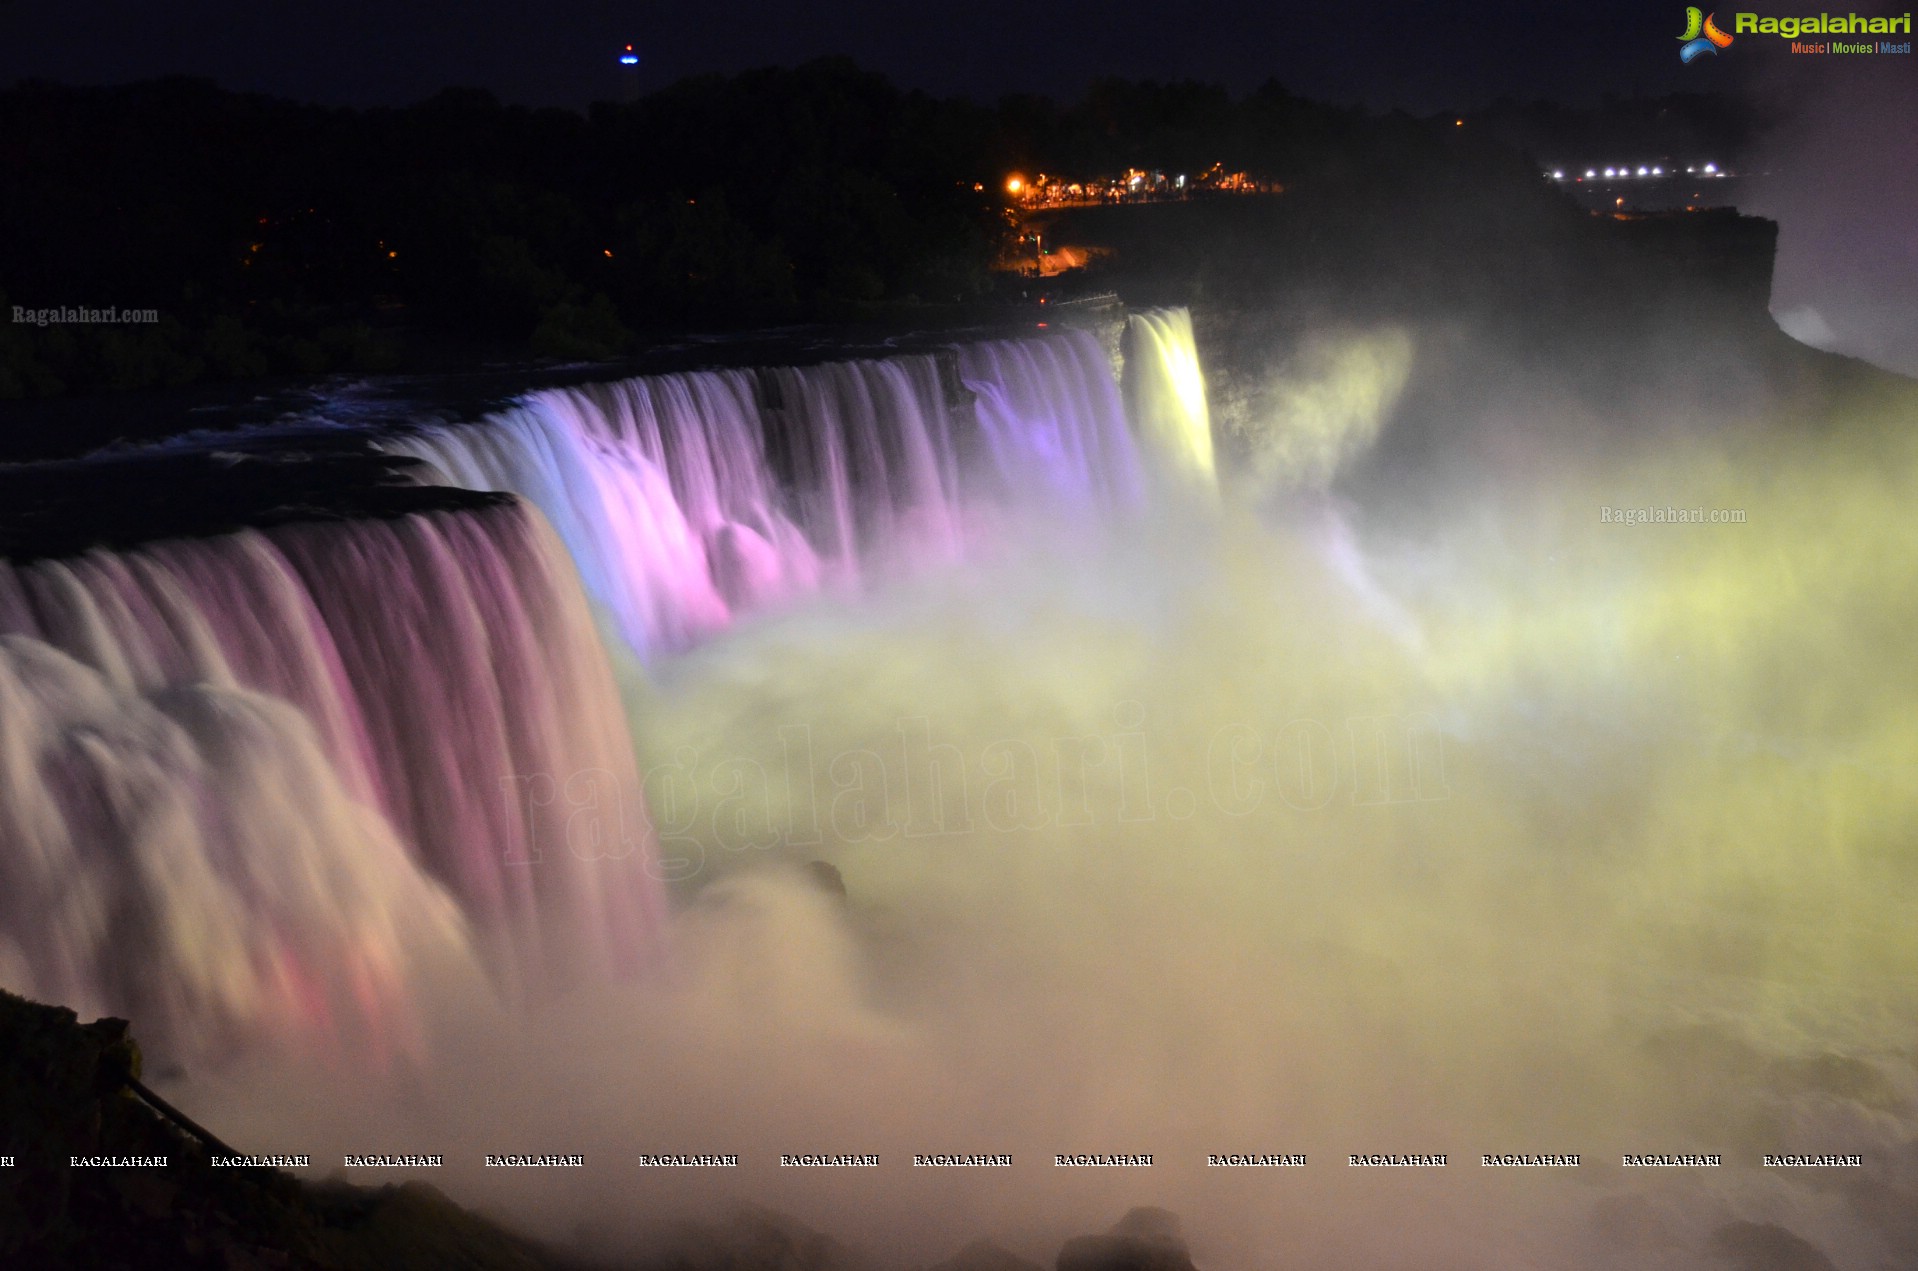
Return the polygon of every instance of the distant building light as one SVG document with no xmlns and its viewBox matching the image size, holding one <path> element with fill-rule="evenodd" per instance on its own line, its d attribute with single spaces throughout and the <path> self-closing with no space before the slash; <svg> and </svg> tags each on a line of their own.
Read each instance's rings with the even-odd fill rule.
<svg viewBox="0 0 1918 1271">
<path fill-rule="evenodd" d="M 1588 169 L 1584 176 L 1587 178 L 1593 178 L 1597 176 L 1596 170 L 1592 169 Z M 1609 170 L 1607 174 L 1609 176 Z"/>
<path fill-rule="evenodd" d="M 1609 167 L 1604 170 L 1604 176 L 1608 178 L 1614 177 L 1615 171 L 1613 168 Z"/>
<path fill-rule="evenodd" d="M 1639 166 L 1636 171 L 1637 175 L 1642 177 L 1648 175 L 1648 169 L 1644 166 Z"/>
<path fill-rule="evenodd" d="M 1703 168 L 1704 174 L 1712 175 L 1717 173 L 1717 168 L 1715 164 L 1711 163 L 1707 163 Z"/>
<path fill-rule="evenodd" d="M 1652 170 L 1652 175 L 1657 176 L 1663 176 L 1662 168 L 1654 166 Z"/>
</svg>

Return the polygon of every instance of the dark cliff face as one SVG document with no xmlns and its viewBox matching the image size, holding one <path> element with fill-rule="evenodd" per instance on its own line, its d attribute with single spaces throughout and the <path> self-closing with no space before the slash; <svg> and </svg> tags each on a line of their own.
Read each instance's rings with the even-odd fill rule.
<svg viewBox="0 0 1918 1271">
<path fill-rule="evenodd" d="M 1282 308 L 1330 319 L 1412 320 L 1461 315 L 1513 321 L 1629 321 L 1655 307 L 1677 307 L 1718 320 L 1765 320 L 1778 226 L 1728 209 L 1609 215 L 1590 214 L 1553 195 L 1512 209 L 1489 197 L 1466 204 L 1423 206 L 1414 196 L 1317 198 L 1289 193 L 1127 207 L 1096 207 L 1055 214 L 1048 224 L 1053 240 L 1098 249 L 1087 278 L 1115 290 L 1128 305 L 1182 304 L 1221 310 Z"/>
<path fill-rule="evenodd" d="M 1725 208 L 1691 212 L 1656 213 L 1599 220 L 1608 229 L 1612 243 L 1626 264 L 1622 277 L 1658 298 L 1676 302 L 1686 300 L 1733 320 L 1768 317 L 1778 234 L 1778 223 Z"/>
<path fill-rule="evenodd" d="M 72 1010 L 33 1003 L 0 990 L 0 1154 L 12 1157 L 12 1167 L 0 1171 L 0 1260 L 10 1267 L 181 1266 L 220 1265 L 217 1259 L 298 1245 L 300 1189 L 290 1178 L 267 1171 L 212 1171 L 202 1148 L 130 1093 L 128 1080 L 139 1076 L 140 1056 L 125 1020 L 105 1019 L 81 1026 Z M 74 1168 L 73 1158 L 165 1158 L 166 1168 L 140 1169 Z"/>
<path fill-rule="evenodd" d="M 106 1143 L 126 1145 L 129 1152 L 168 1151 L 164 1134 L 156 1141 L 153 1124 L 141 1124 L 136 1108 L 117 1096 L 127 1077 L 138 1074 L 139 1056 L 124 1020 L 101 1020 L 83 1027 L 71 1011 L 32 1003 L 0 991 L 0 1054 L 5 1076 L 0 1082 L 0 1155 L 12 1157 L 13 1165 L 0 1173 L 0 1255 L 10 1260 L 33 1248 L 59 1242 L 77 1201 L 74 1175 L 64 1164 L 70 1154 L 97 1155 Z"/>
<path fill-rule="evenodd" d="M 1837 363 L 1780 336 L 1768 313 L 1778 226 L 1728 209 L 1592 213 L 1527 168 L 1487 155 L 1460 153 L 1409 160 L 1399 170 L 1329 169 L 1278 194 L 1204 197 L 1149 205 L 1085 207 L 1046 214 L 1048 241 L 1087 248 L 1094 263 L 1076 284 L 1109 287 L 1128 305 L 1190 305 L 1220 453 L 1229 463 L 1238 440 L 1299 403 L 1287 397 L 1302 380 L 1325 375 L 1324 350 L 1368 341 L 1403 342 L 1410 348 L 1404 398 L 1434 412 L 1478 410 L 1487 391 L 1518 368 L 1602 413 L 1632 410 L 1648 391 L 1725 410 L 1830 374 Z"/>
<path fill-rule="evenodd" d="M 1167 206 L 1168 225 L 1108 276 L 1128 303 L 1188 303 L 1224 473 L 1245 436 L 1309 406 L 1312 395 L 1384 395 L 1386 429 L 1409 416 L 1474 418 L 1493 408 L 1550 419 L 1570 411 L 1605 420 L 1685 413 L 1731 420 L 1883 378 L 1881 371 L 1797 344 L 1777 329 L 1767 309 L 1778 225 L 1726 211 L 1616 218 L 1552 208 L 1491 243 L 1471 236 L 1428 236 L 1381 244 L 1375 226 L 1317 222 L 1270 206 L 1253 239 L 1255 210 Z M 1191 220 L 1191 235 L 1169 231 L 1178 216 Z M 1349 264 L 1373 252 L 1368 269 Z"/>
<path fill-rule="evenodd" d="M 212 1167 L 207 1147 L 132 1092 L 140 1070 L 140 1053 L 125 1021 L 108 1018 L 83 1026 L 69 1009 L 34 1003 L 0 990 L 0 1155 L 13 1163 L 0 1171 L 0 1265 L 23 1269 L 123 1268 L 129 1271 L 276 1266 L 316 1270 L 395 1266 L 493 1268 L 509 1271 L 578 1267 L 461 1210 L 428 1186 L 364 1189 L 337 1182 L 311 1186 L 275 1169 Z M 163 1168 L 74 1168 L 73 1158 L 166 1158 Z"/>
<path fill-rule="evenodd" d="M 476 509 L 507 504 L 511 498 L 421 484 L 418 463 L 373 453 L 362 440 L 343 437 L 328 439 L 279 438 L 270 444 L 233 439 L 229 447 L 174 451 L 133 452 L 74 462 L 0 467 L 0 560 L 19 562 L 76 556 L 95 548 L 124 549 L 155 540 L 208 535 L 293 522 L 401 516 L 423 511 Z"/>
</svg>

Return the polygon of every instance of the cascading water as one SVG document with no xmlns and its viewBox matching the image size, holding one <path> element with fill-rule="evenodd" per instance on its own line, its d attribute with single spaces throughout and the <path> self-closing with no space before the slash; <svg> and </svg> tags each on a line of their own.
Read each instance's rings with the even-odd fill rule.
<svg viewBox="0 0 1918 1271">
<path fill-rule="evenodd" d="M 120 1013 L 151 1021 L 147 1037 L 176 1053 L 210 1053 L 269 1035 L 325 1046 L 348 1046 L 375 1060 L 416 1044 L 414 982 L 429 971 L 467 964 L 468 932 L 450 895 L 414 864 L 385 819 L 351 794 L 307 718 L 285 701 L 212 679 L 146 688 L 26 636 L 0 636 L 0 765 L 0 845 L 0 975 L 10 988 L 94 1014 Z"/>
<path fill-rule="evenodd" d="M 1108 362 L 1091 335 L 1066 330 L 1044 338 L 974 343 L 956 350 L 959 381 L 977 396 L 976 425 L 949 398 L 937 356 L 923 354 L 795 368 L 670 374 L 536 394 L 478 423 L 435 426 L 385 442 L 390 449 L 424 459 L 452 486 L 519 493 L 544 510 L 569 547 L 589 590 L 630 646 L 648 657 L 688 646 L 740 616 L 829 587 L 847 588 L 965 554 L 970 539 L 990 535 L 1008 505 L 1116 510 L 1137 504 L 1143 480 Z"/>
<path fill-rule="evenodd" d="M 1125 394 L 1129 413 L 1145 445 L 1153 452 L 1157 468 L 1172 481 L 1208 491 L 1217 488 L 1212 433 L 1203 375 L 1199 362 L 1190 310 L 1178 308 L 1140 311 L 1128 315 L 1124 338 Z"/>
<path fill-rule="evenodd" d="M 430 462 L 451 486 L 518 493 L 545 511 L 571 553 L 590 595 L 605 608 L 628 643 L 642 652 L 682 647 L 728 623 L 735 602 L 788 589 L 809 589 L 818 584 L 820 563 L 800 531 L 788 520 L 766 464 L 753 376 L 748 372 L 726 371 L 636 379 L 614 384 L 541 392 L 479 423 L 438 427 L 385 443 Z M 743 565 L 732 578 L 716 577 L 711 558 L 732 541 Z"/>
<path fill-rule="evenodd" d="M 386 1037 L 422 961 L 464 956 L 471 939 L 500 980 L 531 985 L 636 966 L 660 916 L 637 778 L 615 690 L 570 563 L 543 520 L 521 504 L 471 511 L 280 527 L 0 568 L 0 716 L 6 804 L 0 811 L 0 934 L 19 981 L 59 1001 L 152 1015 L 156 1029 L 197 1042 L 263 1028 Z"/>
<path fill-rule="evenodd" d="M 1144 494 L 1144 478 L 1132 432 L 1124 426 L 1124 412 L 1108 359 L 1090 334 L 1068 330 L 1052 338 L 979 342 L 958 347 L 959 375 L 975 396 L 975 412 L 998 480 L 1016 505 L 1028 508 L 1063 505 L 1075 512 L 1136 508 Z"/>
<path fill-rule="evenodd" d="M 767 413 L 775 448 L 790 473 L 800 523 L 838 577 L 855 584 L 868 569 L 895 561 L 950 559 L 960 551 L 959 498 L 960 443 L 933 358 L 923 356 L 773 371 L 779 404 Z"/>
</svg>

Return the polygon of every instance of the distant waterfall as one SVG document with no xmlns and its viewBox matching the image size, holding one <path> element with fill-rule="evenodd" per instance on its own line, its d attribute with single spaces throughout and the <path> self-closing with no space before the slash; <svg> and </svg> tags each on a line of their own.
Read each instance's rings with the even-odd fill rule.
<svg viewBox="0 0 1918 1271">
<path fill-rule="evenodd" d="M 1216 489 L 1212 433 L 1203 374 L 1199 363 L 1190 311 L 1183 308 L 1140 311 L 1129 315 L 1124 338 L 1125 398 L 1134 425 L 1159 469 L 1201 489 Z"/>
<path fill-rule="evenodd" d="M 1137 503 L 1143 482 L 1109 364 L 1094 339 L 1080 331 L 962 346 L 956 352 L 959 382 L 977 398 L 971 411 L 951 401 L 935 354 L 768 370 L 677 373 L 531 394 L 513 407 L 473 423 L 437 425 L 384 444 L 429 462 L 451 486 L 518 493 L 543 509 L 570 549 L 588 589 L 634 648 L 648 657 L 685 647 L 748 613 L 828 587 L 858 588 L 877 575 L 964 556 L 970 528 L 1019 504 L 1051 509 L 1062 496 L 1085 508 L 1122 508 Z"/>
<path fill-rule="evenodd" d="M 0 563 L 0 964 L 37 994 L 98 1009 L 143 1009 L 203 1036 L 260 1026 L 385 1036 L 382 1022 L 400 1014 L 410 969 L 466 954 L 470 938 L 502 979 L 535 984 L 637 964 L 660 916 L 638 781 L 616 691 L 570 562 L 539 516 L 505 505 L 477 511 L 280 527 L 21 566 Z"/>
</svg>

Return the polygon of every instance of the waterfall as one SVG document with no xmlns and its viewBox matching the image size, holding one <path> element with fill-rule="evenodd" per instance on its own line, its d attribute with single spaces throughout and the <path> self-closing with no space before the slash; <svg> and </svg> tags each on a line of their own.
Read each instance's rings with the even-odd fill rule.
<svg viewBox="0 0 1918 1271">
<path fill-rule="evenodd" d="M 955 351 L 956 381 L 948 386 L 938 354 L 916 354 L 798 368 L 688 372 L 537 392 L 477 422 L 431 425 L 384 442 L 388 449 L 423 459 L 451 486 L 518 493 L 544 510 L 576 561 L 587 589 L 628 644 L 648 658 L 687 647 L 745 615 L 828 589 L 855 589 L 889 575 L 963 557 L 984 526 L 1021 507 L 1054 510 L 1062 498 L 1084 510 L 1122 510 L 1138 503 L 1143 482 L 1110 365 L 1091 335 L 1066 330 L 1043 337 L 962 345 Z"/>
<path fill-rule="evenodd" d="M 410 969 L 477 949 L 499 981 L 527 987 L 637 965 L 660 917 L 638 779 L 614 683 L 570 561 L 542 519 L 524 506 L 292 525 L 0 568 L 0 961 L 44 996 L 100 1009 L 143 1010 L 204 1040 L 230 1030 L 278 1026 L 338 1037 L 400 1016 Z"/>
<path fill-rule="evenodd" d="M 1154 459 L 1154 466 L 1176 482 L 1208 490 L 1216 488 L 1212 433 L 1204 383 L 1189 309 L 1142 310 L 1128 316 L 1124 340 L 1125 396 L 1133 424 Z"/>
<path fill-rule="evenodd" d="M 1109 360 L 1091 334 L 1066 330 L 1053 338 L 980 342 L 958 348 L 960 376 L 976 397 L 976 414 L 999 482 L 1020 503 L 1044 504 L 1062 501 L 1075 510 L 1134 508 L 1142 499 L 1144 482 L 1137 449 L 1129 431 Z"/>
<path fill-rule="evenodd" d="M 387 441 L 389 448 L 425 459 L 454 487 L 519 493 L 544 511 L 575 561 L 587 590 L 614 618 L 618 632 L 638 651 L 678 648 L 726 625 L 739 600 L 817 584 L 819 564 L 800 532 L 785 517 L 766 461 L 751 373 L 728 371 L 654 377 L 530 394 L 518 404 L 475 423 L 440 426 Z M 729 547 L 741 566 L 716 578 L 711 558 Z"/>
</svg>

